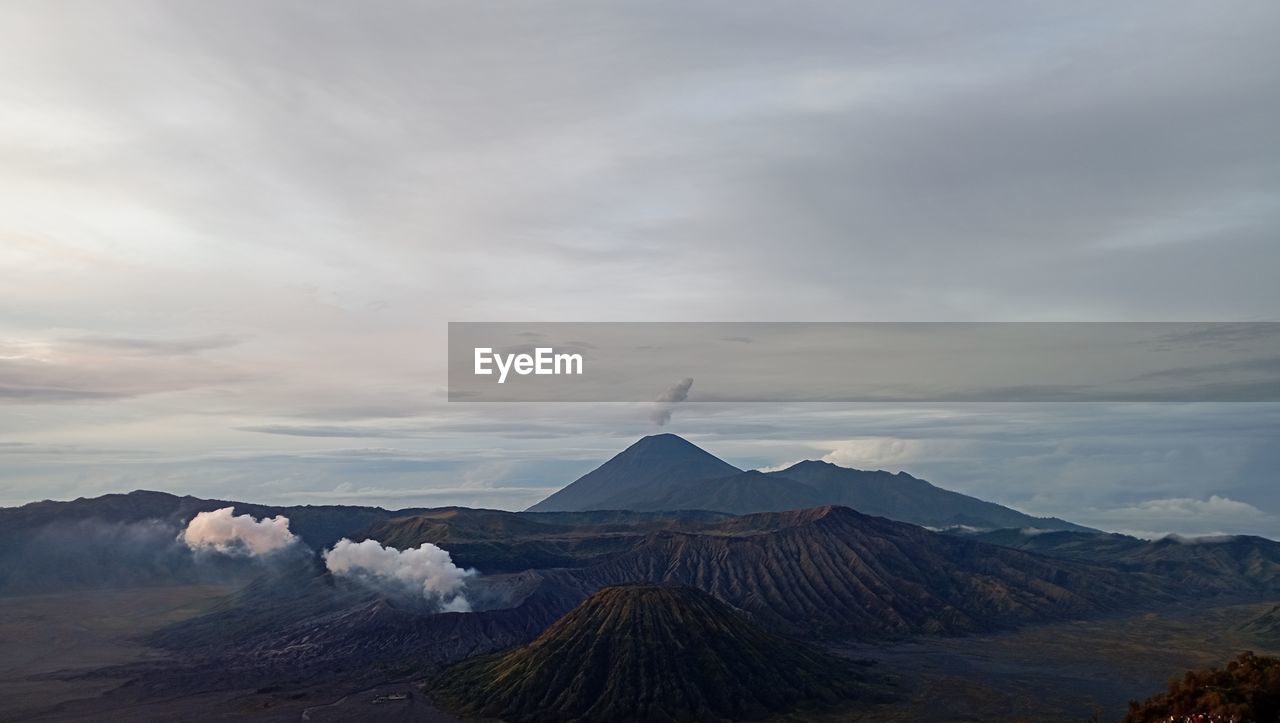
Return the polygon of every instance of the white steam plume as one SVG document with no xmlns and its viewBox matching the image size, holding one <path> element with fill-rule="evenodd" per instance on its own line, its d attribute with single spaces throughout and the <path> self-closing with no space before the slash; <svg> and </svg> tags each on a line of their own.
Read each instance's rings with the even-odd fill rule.
<svg viewBox="0 0 1280 723">
<path fill-rule="evenodd" d="M 430 543 L 424 543 L 416 548 L 401 550 L 384 546 L 374 540 L 367 540 L 357 543 L 345 538 L 323 554 L 327 568 L 335 575 L 349 576 L 376 587 L 390 585 L 419 591 L 430 603 L 439 605 L 441 610 L 448 612 L 468 612 L 471 608 L 464 591 L 466 577 L 475 574 L 475 570 L 464 570 L 455 565 L 447 551 Z"/>
<path fill-rule="evenodd" d="M 250 515 L 234 516 L 234 507 L 227 507 L 216 510 L 200 512 L 191 520 L 180 537 L 188 547 L 196 551 L 212 549 L 220 552 L 234 554 L 261 555 L 286 547 L 296 542 L 298 538 L 290 532 L 288 518 L 281 516 L 256 520 Z"/>
</svg>

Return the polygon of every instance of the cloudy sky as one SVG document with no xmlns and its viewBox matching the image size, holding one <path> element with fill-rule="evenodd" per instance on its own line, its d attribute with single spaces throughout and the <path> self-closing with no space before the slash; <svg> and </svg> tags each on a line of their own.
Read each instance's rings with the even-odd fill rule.
<svg viewBox="0 0 1280 723">
<path fill-rule="evenodd" d="M 1277 321 L 1280 258 L 1279 7 L 1275 2 L 666 3 L 15 2 L 0 4 L 0 505 L 144 488 L 259 501 L 526 506 L 655 427 L 653 409 L 627 404 L 468 405 L 444 401 L 447 320 Z M 665 426 L 742 466 L 770 466 L 806 457 L 912 472 L 954 490 L 1107 528 L 1159 533 L 1256 532 L 1280 537 L 1278 404 L 722 405 L 682 403 Z"/>
</svg>

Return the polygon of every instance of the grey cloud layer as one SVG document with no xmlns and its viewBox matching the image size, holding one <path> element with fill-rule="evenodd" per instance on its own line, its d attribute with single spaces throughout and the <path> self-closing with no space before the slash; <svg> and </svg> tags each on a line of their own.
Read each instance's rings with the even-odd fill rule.
<svg viewBox="0 0 1280 723">
<path fill-rule="evenodd" d="M 446 320 L 1273 320 L 1280 220 L 1280 106 L 1276 3 L 929 4 L 816 2 L 510 5 L 496 11 L 453 3 L 372 2 L 341 6 L 274 0 L 255 4 L 186 2 L 7 3 L 0 7 L 0 194 L 0 440 L 0 490 L 7 502 L 147 486 L 269 501 L 303 493 L 358 494 L 360 489 L 502 504 L 502 486 L 553 487 L 651 426 L 649 406 L 477 408 L 443 402 Z M 891 440 L 849 450 L 911 451 L 902 466 L 968 491 L 1070 518 L 1072 501 L 1104 511 L 1118 501 L 1134 515 L 1166 514 L 1216 496 L 1280 514 L 1268 486 L 1275 412 L 1255 407 L 967 411 L 682 406 L 670 429 L 725 445 L 731 458 L 775 465 L 801 453 L 822 456 L 854 437 Z M 355 438 L 393 447 L 404 458 L 389 466 L 347 451 Z"/>
</svg>

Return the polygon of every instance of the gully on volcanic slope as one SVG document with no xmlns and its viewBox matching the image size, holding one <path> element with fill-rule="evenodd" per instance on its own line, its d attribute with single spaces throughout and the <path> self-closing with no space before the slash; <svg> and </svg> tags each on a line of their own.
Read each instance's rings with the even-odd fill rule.
<svg viewBox="0 0 1280 723">
<path fill-rule="evenodd" d="M 445 672 L 430 688 L 437 700 L 466 715 L 512 721 L 689 720 L 738 720 L 759 718 L 808 706 L 826 707 L 840 702 L 882 698 L 887 687 L 859 665 L 766 632 L 708 594 L 689 587 L 626 585 L 603 588 L 562 618 L 529 645 L 504 653 L 470 660 Z"/>
</svg>

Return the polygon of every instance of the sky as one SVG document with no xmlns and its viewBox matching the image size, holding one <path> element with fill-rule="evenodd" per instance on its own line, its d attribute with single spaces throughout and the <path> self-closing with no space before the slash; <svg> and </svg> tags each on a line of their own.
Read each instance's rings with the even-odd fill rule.
<svg viewBox="0 0 1280 723">
<path fill-rule="evenodd" d="M 943 486 L 1043 515 L 1142 534 L 1256 533 L 1280 538 L 1280 404 L 675 404 L 667 421 L 645 404 L 469 404 L 446 401 L 445 337 L 447 321 L 1277 321 L 1280 265 L 1279 6 L 1273 2 L 696 3 L 169 2 L 14 2 L 0 4 L 0 506 L 142 488 L 261 502 L 524 507 L 659 428 L 685 436 L 739 466 L 771 467 L 806 457 L 916 474 Z"/>
</svg>

